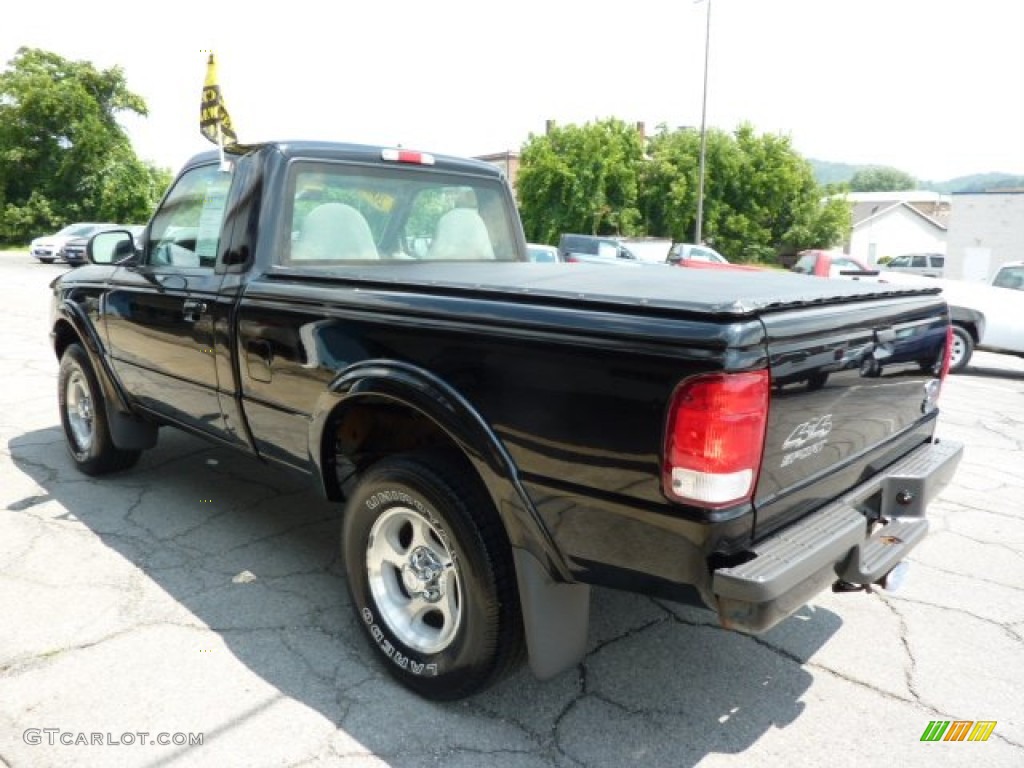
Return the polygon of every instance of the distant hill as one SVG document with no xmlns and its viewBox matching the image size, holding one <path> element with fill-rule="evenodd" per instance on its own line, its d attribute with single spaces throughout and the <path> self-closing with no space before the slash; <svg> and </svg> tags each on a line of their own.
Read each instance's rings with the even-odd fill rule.
<svg viewBox="0 0 1024 768">
<path fill-rule="evenodd" d="M 946 194 L 980 192 L 1002 189 L 1024 189 L 1024 176 L 1001 173 L 985 173 L 959 177 L 943 182 L 922 182 L 923 187 L 926 183 L 928 188 Z"/>
<path fill-rule="evenodd" d="M 817 182 L 823 185 L 841 183 L 850 181 L 857 172 L 870 166 L 848 164 L 809 159 Z"/>
<path fill-rule="evenodd" d="M 1024 176 L 1002 173 L 985 173 L 959 177 L 945 181 L 919 180 L 919 188 L 931 190 L 944 194 L 979 192 L 997 189 L 1024 189 Z M 849 164 L 809 159 L 816 179 L 821 185 L 840 183 L 849 181 L 858 172 L 875 166 Z"/>
</svg>

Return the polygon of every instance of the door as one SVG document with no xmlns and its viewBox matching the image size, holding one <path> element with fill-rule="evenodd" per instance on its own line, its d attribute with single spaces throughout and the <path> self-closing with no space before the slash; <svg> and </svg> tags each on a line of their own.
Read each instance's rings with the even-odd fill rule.
<svg viewBox="0 0 1024 768">
<path fill-rule="evenodd" d="M 225 426 L 217 395 L 218 385 L 213 332 L 218 290 L 222 277 L 214 271 L 230 176 L 216 164 L 193 168 L 180 176 L 153 219 L 139 262 L 121 267 L 113 274 L 104 307 L 107 342 L 114 370 L 130 392 L 142 405 L 176 422 L 213 434 L 224 433 Z"/>
</svg>

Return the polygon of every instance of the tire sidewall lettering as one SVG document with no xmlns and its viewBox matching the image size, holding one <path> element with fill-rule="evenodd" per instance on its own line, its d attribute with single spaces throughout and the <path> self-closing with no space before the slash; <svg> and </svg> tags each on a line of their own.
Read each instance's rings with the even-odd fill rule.
<svg viewBox="0 0 1024 768">
<path fill-rule="evenodd" d="M 416 675 L 436 677 L 439 673 L 437 664 L 417 660 L 410 656 L 404 654 L 395 647 L 386 636 L 384 631 L 375 620 L 372 612 L 369 607 L 363 607 L 361 613 L 372 640 L 389 660 L 401 669 Z"/>
</svg>

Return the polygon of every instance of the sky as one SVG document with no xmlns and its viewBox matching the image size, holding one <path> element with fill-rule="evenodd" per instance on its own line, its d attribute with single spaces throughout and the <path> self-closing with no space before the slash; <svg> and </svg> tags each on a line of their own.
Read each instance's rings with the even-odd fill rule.
<svg viewBox="0 0 1024 768">
<path fill-rule="evenodd" d="M 920 179 L 937 181 L 982 172 L 1024 173 L 1024 0 L 529 0 L 476 2 L 453 0 L 363 2 L 307 0 L 254 4 L 187 0 L 151 5 L 120 0 L 50 0 L 18 4 L 17 15 L 5 11 L 0 33 L 0 64 L 6 65 L 20 46 L 39 47 L 102 68 L 121 67 L 130 89 L 146 99 L 149 117 L 121 119 L 140 157 L 176 171 L 193 153 L 210 147 L 198 132 L 199 103 L 209 49 L 216 52 L 222 90 L 240 141 L 319 139 L 398 146 L 468 156 L 519 150 L 531 134 L 543 134 L 547 120 L 578 124 L 611 117 L 656 128 L 701 125 L 707 7 L 711 5 L 706 125 L 729 131 L 748 121 L 759 132 L 785 135 L 802 156 L 826 161 L 893 166 Z"/>
</svg>

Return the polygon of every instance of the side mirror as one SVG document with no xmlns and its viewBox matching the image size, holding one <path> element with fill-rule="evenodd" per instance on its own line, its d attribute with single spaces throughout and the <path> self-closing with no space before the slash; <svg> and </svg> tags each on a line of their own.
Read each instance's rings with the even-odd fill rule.
<svg viewBox="0 0 1024 768">
<path fill-rule="evenodd" d="M 127 230 L 111 230 L 96 234 L 88 241 L 86 252 L 88 260 L 94 264 L 117 264 L 135 257 L 136 252 L 133 237 Z"/>
</svg>

